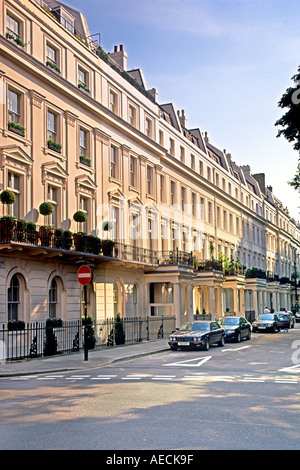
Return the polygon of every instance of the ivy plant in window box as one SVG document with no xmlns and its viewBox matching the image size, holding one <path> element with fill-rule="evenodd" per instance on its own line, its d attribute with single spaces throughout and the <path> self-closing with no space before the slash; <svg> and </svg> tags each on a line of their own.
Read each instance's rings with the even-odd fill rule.
<svg viewBox="0 0 300 470">
<path fill-rule="evenodd" d="M 16 37 L 12 34 L 7 32 L 6 34 L 6 38 L 9 39 L 13 40 L 15 43 L 22 47 L 24 47 L 25 46 L 21 39 L 17 37 Z"/>
<path fill-rule="evenodd" d="M 60 69 L 57 66 L 57 65 L 48 60 L 46 63 L 46 65 L 54 70 L 59 73 L 61 73 Z"/>
<path fill-rule="evenodd" d="M 14 123 L 13 121 L 9 121 L 8 124 L 8 130 L 13 132 L 23 137 L 25 136 L 25 128 L 24 128 L 18 124 Z"/>
<path fill-rule="evenodd" d="M 82 156 L 80 156 L 80 163 L 82 163 L 88 166 L 91 166 L 91 161 L 88 157 Z"/>
<path fill-rule="evenodd" d="M 82 89 L 89 94 L 90 94 L 90 92 L 89 88 L 84 85 L 83 83 L 79 83 L 78 86 L 78 88 Z"/>
<path fill-rule="evenodd" d="M 58 144 L 59 143 L 54 142 L 50 139 L 51 140 L 48 140 L 47 144 L 49 149 L 53 150 L 59 153 L 61 153 L 62 145 Z"/>
</svg>

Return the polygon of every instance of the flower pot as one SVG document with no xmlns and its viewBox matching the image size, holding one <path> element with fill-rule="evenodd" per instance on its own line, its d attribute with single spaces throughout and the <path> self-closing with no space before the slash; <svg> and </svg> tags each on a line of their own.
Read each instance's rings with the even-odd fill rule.
<svg viewBox="0 0 300 470">
<path fill-rule="evenodd" d="M 63 249 L 68 250 L 70 250 L 72 246 L 73 240 L 73 238 L 67 237 L 63 237 Z"/>
<path fill-rule="evenodd" d="M 53 229 L 49 227 L 40 227 L 39 232 L 39 239 L 40 237 L 41 246 L 45 246 L 49 247 L 52 246 L 53 239 L 54 237 L 54 229 Z"/>
<path fill-rule="evenodd" d="M 76 251 L 85 252 L 86 252 L 87 246 L 87 236 L 84 234 L 78 233 L 74 233 L 73 236 L 75 248 Z"/>
<path fill-rule="evenodd" d="M 14 240 L 15 238 L 17 221 L 13 218 L 7 218 L 3 217 L 5 218 L 0 219 L 0 241 L 3 242 L 9 242 Z"/>
<path fill-rule="evenodd" d="M 27 229 L 27 242 L 31 244 L 37 245 L 38 243 L 38 231 L 36 230 Z"/>
<path fill-rule="evenodd" d="M 107 256 L 112 257 L 113 255 L 113 250 L 115 243 L 111 240 L 102 240 L 102 252 L 104 256 Z"/>
<path fill-rule="evenodd" d="M 20 220 L 17 221 L 16 230 L 16 237 L 17 241 L 22 242 L 26 242 L 26 234 L 27 236 L 26 227 L 26 221 Z"/>
</svg>

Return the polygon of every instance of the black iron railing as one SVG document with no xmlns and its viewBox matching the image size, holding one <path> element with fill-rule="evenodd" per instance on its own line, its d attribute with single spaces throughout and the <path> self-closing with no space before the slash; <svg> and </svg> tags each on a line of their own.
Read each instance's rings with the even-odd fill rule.
<svg viewBox="0 0 300 470">
<path fill-rule="evenodd" d="M 94 349 L 115 346 L 121 344 L 147 341 L 167 337 L 175 328 L 175 316 L 155 316 L 153 317 L 128 317 L 120 319 L 111 318 L 86 324 L 81 320 L 51 323 L 47 322 L 38 322 L 27 324 L 23 322 L 11 322 L 1 327 L 0 332 L 0 362 L 28 359 L 64 354 L 68 354 L 83 351 L 84 343 L 84 329 L 87 328 L 86 335 L 88 349 Z"/>
</svg>

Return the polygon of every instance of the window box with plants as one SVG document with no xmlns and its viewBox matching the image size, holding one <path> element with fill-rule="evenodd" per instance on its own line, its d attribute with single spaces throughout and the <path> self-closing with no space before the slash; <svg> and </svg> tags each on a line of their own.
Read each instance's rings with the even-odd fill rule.
<svg viewBox="0 0 300 470">
<path fill-rule="evenodd" d="M 25 46 L 22 40 L 19 38 L 8 32 L 6 34 L 6 38 L 9 39 L 13 40 L 15 43 L 21 47 L 24 47 Z"/>
<path fill-rule="evenodd" d="M 22 320 L 10 320 L 9 322 L 8 320 L 7 327 L 8 331 L 17 331 L 24 330 L 25 328 L 25 322 Z"/>
<path fill-rule="evenodd" d="M 90 94 L 90 90 L 89 89 L 85 84 L 81 83 L 78 84 L 78 88 L 79 88 L 83 90 L 87 93 Z"/>
<path fill-rule="evenodd" d="M 85 165 L 90 167 L 91 165 L 91 159 L 90 159 L 87 157 L 80 155 L 80 163 L 84 164 Z"/>
<path fill-rule="evenodd" d="M 46 327 L 49 328 L 58 328 L 63 326 L 63 322 L 61 318 L 56 317 L 54 318 L 48 318 L 46 321 Z"/>
<path fill-rule="evenodd" d="M 21 126 L 20 125 L 13 122 L 14 121 L 9 121 L 8 124 L 8 130 L 13 132 L 23 137 L 25 136 L 25 128 Z"/>
<path fill-rule="evenodd" d="M 46 64 L 47 66 L 56 71 L 56 72 L 60 74 L 61 72 L 57 65 L 52 62 L 48 60 L 47 59 Z"/>
<path fill-rule="evenodd" d="M 62 145 L 59 144 L 55 142 L 50 139 L 51 140 L 48 140 L 47 144 L 49 149 L 54 151 L 58 153 L 61 153 Z"/>
</svg>

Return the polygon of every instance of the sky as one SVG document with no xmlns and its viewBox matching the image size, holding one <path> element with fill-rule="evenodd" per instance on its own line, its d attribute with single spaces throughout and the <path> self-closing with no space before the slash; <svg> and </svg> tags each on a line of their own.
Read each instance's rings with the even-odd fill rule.
<svg viewBox="0 0 300 470">
<path fill-rule="evenodd" d="M 226 149 L 238 165 L 249 165 L 252 173 L 265 173 L 267 185 L 272 186 L 274 194 L 289 210 L 291 216 L 300 221 L 300 206 L 299 193 L 287 184 L 296 172 L 299 155 L 283 137 L 277 138 L 278 127 L 273 124 L 286 112 L 277 105 L 284 91 L 294 83 L 290 79 L 297 71 L 300 61 L 300 37 L 299 30 L 300 0 L 81 0 L 65 0 L 68 5 L 78 10 L 86 17 L 91 34 L 100 33 L 102 48 L 107 52 L 112 52 L 115 45 L 123 44 L 128 55 L 127 70 L 139 68 L 143 71 L 148 89 L 154 88 L 158 89 L 158 103 L 163 104 L 172 102 L 177 110 L 185 110 L 188 129 L 199 128 L 202 132 L 207 131 L 211 143 L 221 150 Z"/>
</svg>

